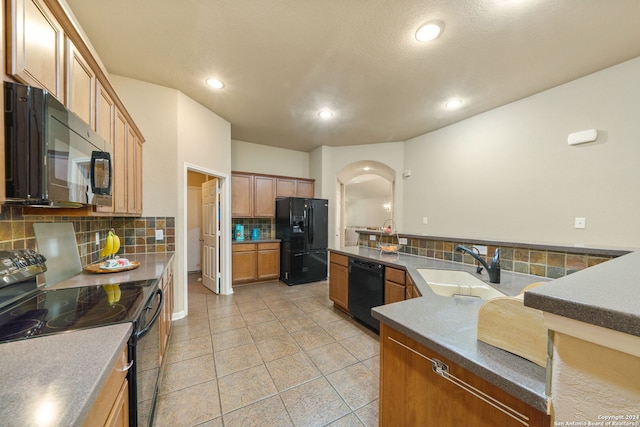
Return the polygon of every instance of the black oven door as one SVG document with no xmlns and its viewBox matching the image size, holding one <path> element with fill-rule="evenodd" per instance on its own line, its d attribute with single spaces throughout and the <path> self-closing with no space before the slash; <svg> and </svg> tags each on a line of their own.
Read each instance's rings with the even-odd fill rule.
<svg viewBox="0 0 640 427">
<path fill-rule="evenodd" d="M 135 330 L 129 342 L 130 359 L 134 362 L 132 368 L 129 372 L 129 395 L 130 399 L 129 414 L 130 426 L 151 426 L 158 392 L 158 381 L 160 373 L 160 323 L 158 319 L 163 307 L 163 293 L 161 289 L 156 289 L 145 305 L 135 326 Z"/>
</svg>

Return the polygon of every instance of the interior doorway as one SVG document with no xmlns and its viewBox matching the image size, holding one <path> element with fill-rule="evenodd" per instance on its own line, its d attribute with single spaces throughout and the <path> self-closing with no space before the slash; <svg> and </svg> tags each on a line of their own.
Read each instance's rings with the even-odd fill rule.
<svg viewBox="0 0 640 427">
<path fill-rule="evenodd" d="M 231 233 L 226 213 L 227 196 L 225 192 L 228 177 L 216 175 L 209 171 L 187 166 L 186 171 L 186 222 L 185 226 L 186 244 L 185 274 L 192 273 L 197 273 L 201 282 L 214 293 L 231 293 L 228 252 L 225 248 L 230 244 L 224 236 Z M 228 228 L 230 233 L 225 233 Z"/>
</svg>

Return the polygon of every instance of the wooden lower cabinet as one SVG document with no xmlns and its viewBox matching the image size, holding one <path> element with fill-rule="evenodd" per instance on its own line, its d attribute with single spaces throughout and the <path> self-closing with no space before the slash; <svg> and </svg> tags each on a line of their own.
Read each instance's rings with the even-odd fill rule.
<svg viewBox="0 0 640 427">
<path fill-rule="evenodd" d="M 129 425 L 129 406 L 127 373 L 128 353 L 126 343 L 123 351 L 114 365 L 108 378 L 90 410 L 83 424 L 86 427 L 102 426 L 117 427 L 125 427 Z"/>
<path fill-rule="evenodd" d="M 165 353 L 168 347 L 168 342 L 171 330 L 173 307 L 174 307 L 173 288 L 174 281 L 173 274 L 173 260 L 167 267 L 161 279 L 160 286 L 164 294 L 164 305 L 159 320 L 160 356 L 160 367 L 162 364 Z"/>
<path fill-rule="evenodd" d="M 257 280 L 263 280 L 278 279 L 279 275 L 280 261 L 280 243 L 263 243 L 257 245 Z"/>
<path fill-rule="evenodd" d="M 405 284 L 405 274 L 404 270 L 389 267 L 385 267 L 385 304 L 390 304 L 396 302 L 405 300 L 406 291 Z"/>
<path fill-rule="evenodd" d="M 237 243 L 232 245 L 232 286 L 259 282 L 269 280 L 278 279 L 280 271 L 280 242 L 266 242 L 264 243 Z"/>
<path fill-rule="evenodd" d="M 395 426 L 484 427 L 535 426 L 546 427 L 550 425 L 550 417 L 516 398 L 497 387 L 386 325 L 381 323 L 380 340 L 381 344 L 380 379 L 380 426 Z M 443 362 L 448 368 L 449 380 L 435 372 L 432 361 Z"/>
<path fill-rule="evenodd" d="M 344 311 L 348 312 L 348 280 L 349 276 L 348 269 L 348 257 L 346 256 L 334 253 L 330 253 L 329 276 L 329 299 L 334 302 L 334 306 L 338 307 Z"/>
</svg>

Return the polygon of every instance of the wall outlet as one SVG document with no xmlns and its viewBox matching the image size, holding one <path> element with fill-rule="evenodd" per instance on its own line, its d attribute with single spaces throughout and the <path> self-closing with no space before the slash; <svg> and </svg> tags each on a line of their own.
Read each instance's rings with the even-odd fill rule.
<svg viewBox="0 0 640 427">
<path fill-rule="evenodd" d="M 582 229 L 586 228 L 586 218 L 582 217 L 576 217 L 575 219 L 574 228 L 578 229 Z"/>
<path fill-rule="evenodd" d="M 370 235 L 369 238 L 370 241 L 376 241 L 376 236 L 374 235 Z"/>
<path fill-rule="evenodd" d="M 163 240 L 164 238 L 163 234 L 163 230 L 162 229 L 158 229 L 156 230 L 155 231 L 155 240 L 158 241 Z"/>
<path fill-rule="evenodd" d="M 474 245 L 475 248 L 477 248 L 481 256 L 482 255 L 487 255 L 487 246 L 483 245 Z"/>
<path fill-rule="evenodd" d="M 428 216 L 427 218 L 426 216 L 422 218 L 422 223 L 424 224 L 428 224 Z"/>
<path fill-rule="evenodd" d="M 399 238 L 399 244 L 404 245 L 408 244 L 407 243 L 407 238 Z"/>
<path fill-rule="evenodd" d="M 95 235 L 95 243 L 97 247 L 99 244 L 99 232 L 96 232 Z"/>
</svg>

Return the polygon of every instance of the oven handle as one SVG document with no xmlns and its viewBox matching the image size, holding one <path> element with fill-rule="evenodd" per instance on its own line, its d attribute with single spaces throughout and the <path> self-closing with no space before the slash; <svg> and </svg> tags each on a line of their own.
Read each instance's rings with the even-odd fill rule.
<svg viewBox="0 0 640 427">
<path fill-rule="evenodd" d="M 153 325 L 159 316 L 162 310 L 163 306 L 163 293 L 162 289 L 158 288 L 156 294 L 160 296 L 160 302 L 157 309 L 152 318 L 150 322 L 141 330 L 135 333 L 136 340 L 138 340 L 146 335 Z M 151 306 L 147 306 L 144 310 L 151 309 Z"/>
</svg>

